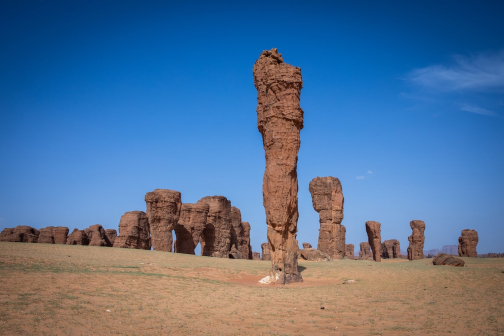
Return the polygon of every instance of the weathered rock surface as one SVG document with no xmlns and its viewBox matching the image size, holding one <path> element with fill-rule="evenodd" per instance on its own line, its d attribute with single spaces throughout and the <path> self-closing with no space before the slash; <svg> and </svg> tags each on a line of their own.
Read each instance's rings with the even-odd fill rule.
<svg viewBox="0 0 504 336">
<path fill-rule="evenodd" d="M 264 260 L 271 260 L 270 248 L 268 243 L 262 243 L 261 245 L 262 251 L 262 255 L 261 259 Z"/>
<path fill-rule="evenodd" d="M 249 255 L 242 255 L 240 251 L 240 245 L 242 242 L 244 234 L 244 228 L 242 225 L 241 217 L 241 213 L 239 209 L 233 206 L 231 208 L 231 229 L 230 234 L 231 244 L 230 242 L 231 249 L 230 253 L 229 257 L 236 259 L 247 259 Z M 236 251 L 236 253 L 231 253 L 233 251 L 233 247 Z"/>
<path fill-rule="evenodd" d="M 255 260 L 261 260 L 261 254 L 258 252 L 252 252 L 252 259 Z"/>
<path fill-rule="evenodd" d="M 410 222 L 410 226 L 412 230 L 412 235 L 408 237 L 409 242 L 409 246 L 407 250 L 409 261 L 414 260 L 423 259 L 424 257 L 423 251 L 425 238 L 424 235 L 425 227 L 425 223 L 420 220 L 414 220 Z"/>
<path fill-rule="evenodd" d="M 89 240 L 89 246 L 111 246 L 106 237 L 105 231 L 101 224 L 95 224 L 84 230 Z"/>
<path fill-rule="evenodd" d="M 446 265 L 450 266 L 463 267 L 466 263 L 461 259 L 454 256 L 443 253 L 439 253 L 433 260 L 433 265 Z"/>
<path fill-rule="evenodd" d="M 300 255 L 302 259 L 309 261 L 332 261 L 331 257 L 327 254 L 319 250 L 311 248 L 305 248 L 300 250 Z"/>
<path fill-rule="evenodd" d="M 107 242 L 108 240 L 108 245 L 106 246 L 114 246 L 115 240 L 117 236 L 117 231 L 114 229 L 105 229 L 105 234 Z"/>
<path fill-rule="evenodd" d="M 351 260 L 355 259 L 354 251 L 354 247 L 355 248 L 353 244 L 346 244 L 345 247 L 345 256 L 347 259 L 351 259 Z"/>
<path fill-rule="evenodd" d="M 368 241 L 372 251 L 373 260 L 377 262 L 381 262 L 381 225 L 379 222 L 371 221 L 367 221 L 365 225 L 368 237 Z"/>
<path fill-rule="evenodd" d="M 85 231 L 84 230 L 74 229 L 70 235 L 68 236 L 66 244 L 71 245 L 89 245 L 89 239 Z"/>
<path fill-rule="evenodd" d="M 280 284 L 303 281 L 298 269 L 297 262 L 299 250 L 297 239 L 298 201 L 297 157 L 300 146 L 300 131 L 303 127 L 303 111 L 300 107 L 300 93 L 302 86 L 301 69 L 284 63 L 282 55 L 274 48 L 269 51 L 263 51 L 253 67 L 254 83 L 257 90 L 257 105 L 258 129 L 262 135 L 266 161 L 266 167 L 263 182 L 263 202 L 266 213 L 268 243 L 270 244 L 272 267 L 270 273 L 270 277 Z"/>
<path fill-rule="evenodd" d="M 461 235 L 459 238 L 458 255 L 462 257 L 477 257 L 477 253 L 476 248 L 478 241 L 478 234 L 476 230 L 464 229 L 466 230 L 462 230 Z"/>
<path fill-rule="evenodd" d="M 182 204 L 181 199 L 181 193 L 177 191 L 165 189 L 156 189 L 152 192 L 148 192 L 145 196 L 145 199 L 147 207 L 147 215 L 149 223 L 151 236 L 151 242 L 154 250 L 161 251 L 171 252 L 173 244 L 173 236 L 172 232 L 177 224 L 178 223 Z"/>
<path fill-rule="evenodd" d="M 443 245 L 441 252 L 446 254 L 453 255 L 458 255 L 458 245 L 445 245 L 444 247 Z"/>
<path fill-rule="evenodd" d="M 250 233 L 251 227 L 249 223 L 247 222 L 241 222 L 241 235 L 239 236 L 238 243 L 238 250 L 240 253 L 243 259 L 252 259 L 252 249 L 250 243 Z"/>
<path fill-rule="evenodd" d="M 42 228 L 39 231 L 38 243 L 51 244 L 55 244 L 53 232 L 54 227 L 52 226 L 48 226 L 50 227 Z"/>
<path fill-rule="evenodd" d="M 382 258 L 389 259 L 396 258 L 400 258 L 400 243 L 399 241 L 395 239 L 390 239 L 392 240 L 387 240 L 383 242 L 381 246 L 382 254 Z"/>
<path fill-rule="evenodd" d="M 345 237 L 346 229 L 341 223 L 343 219 L 343 211 L 344 199 L 341 184 L 338 178 L 330 177 L 317 177 L 312 180 L 309 185 L 309 190 L 311 194 L 313 207 L 319 214 L 320 228 L 319 232 L 318 249 L 323 252 L 329 255 L 334 259 L 342 259 L 345 255 Z"/>
<path fill-rule="evenodd" d="M 309 243 L 304 242 L 302 243 L 303 249 L 312 248 L 313 248 L 311 244 Z"/>
<path fill-rule="evenodd" d="M 175 228 L 177 239 L 175 243 L 176 253 L 195 254 L 195 249 L 201 238 L 207 222 L 207 218 L 210 206 L 206 203 L 184 203 L 182 205 L 179 220 Z"/>
<path fill-rule="evenodd" d="M 64 227 L 58 226 L 59 227 L 54 227 L 52 230 L 55 244 L 66 244 L 69 232 L 69 228 L 68 227 Z"/>
<path fill-rule="evenodd" d="M 18 226 L 14 228 L 7 228 L 3 230 L 0 234 L 0 241 L 9 242 L 18 242 L 37 243 L 39 235 L 39 231 L 36 229 L 29 226 Z"/>
<path fill-rule="evenodd" d="M 230 249 L 228 257 L 231 259 L 243 259 L 240 252 L 238 251 L 234 245 Z"/>
<path fill-rule="evenodd" d="M 362 260 L 373 260 L 373 256 L 371 250 L 370 244 L 367 242 L 361 242 L 360 245 L 359 259 Z"/>
<path fill-rule="evenodd" d="M 148 218 L 146 213 L 142 211 L 130 211 L 132 212 L 127 212 L 121 217 L 119 225 L 119 234 L 115 239 L 113 247 L 138 249 L 151 250 L 151 245 L 150 228 Z"/>
<path fill-rule="evenodd" d="M 231 242 L 231 203 L 225 196 L 208 196 L 201 199 L 196 203 L 201 204 L 208 204 L 209 208 L 206 225 L 200 240 L 202 255 L 207 256 L 225 258 L 229 257 Z"/>
</svg>

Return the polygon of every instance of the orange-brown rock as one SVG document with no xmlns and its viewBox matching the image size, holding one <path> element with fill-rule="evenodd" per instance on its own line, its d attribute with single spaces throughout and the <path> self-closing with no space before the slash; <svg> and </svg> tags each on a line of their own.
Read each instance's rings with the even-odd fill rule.
<svg viewBox="0 0 504 336">
<path fill-rule="evenodd" d="M 464 267 L 465 263 L 463 260 L 454 256 L 443 253 L 439 253 L 433 260 L 433 265 L 445 265 L 459 267 Z"/>
<path fill-rule="evenodd" d="M 324 252 L 329 255 L 334 259 L 342 259 L 345 255 L 345 237 L 346 229 L 341 223 L 343 219 L 343 211 L 344 199 L 341 184 L 338 178 L 330 177 L 317 177 L 312 180 L 309 185 L 309 190 L 311 194 L 313 207 L 319 214 L 320 229 L 319 231 L 318 250 Z"/>
<path fill-rule="evenodd" d="M 74 229 L 70 235 L 68 236 L 66 244 L 71 245 L 89 245 L 89 239 L 85 231 L 84 230 Z"/>
<path fill-rule="evenodd" d="M 381 262 L 381 225 L 379 222 L 371 221 L 367 221 L 365 225 L 366 226 L 366 230 L 368 237 L 368 241 L 372 250 L 373 260 L 377 262 Z"/>
<path fill-rule="evenodd" d="M 108 243 L 107 247 L 108 246 L 114 246 L 115 240 L 117 236 L 117 231 L 114 229 L 105 229 L 105 233 L 106 239 Z"/>
<path fill-rule="evenodd" d="M 303 249 L 313 248 L 311 244 L 309 243 L 304 242 L 302 243 Z"/>
<path fill-rule="evenodd" d="M 270 248 L 268 243 L 262 243 L 261 245 L 262 251 L 262 255 L 261 259 L 264 260 L 271 260 Z"/>
<path fill-rule="evenodd" d="M 305 248 L 300 250 L 300 257 L 305 260 L 310 261 L 332 261 L 331 257 L 327 254 L 319 250 L 311 248 Z"/>
<path fill-rule="evenodd" d="M 409 246 L 407 250 L 409 261 L 414 260 L 423 259 L 424 257 L 423 251 L 425 238 L 424 235 L 425 227 L 425 223 L 420 220 L 414 220 L 410 222 L 410 226 L 412 230 L 412 235 L 408 237 L 409 242 Z"/>
<path fill-rule="evenodd" d="M 104 228 L 99 224 L 95 224 L 84 230 L 89 240 L 89 246 L 111 246 L 107 239 Z"/>
<path fill-rule="evenodd" d="M 252 252 L 252 259 L 255 260 L 261 260 L 261 254 L 258 252 Z"/>
<path fill-rule="evenodd" d="M 371 250 L 370 244 L 367 242 L 361 242 L 360 245 L 359 259 L 362 260 L 373 260 L 373 256 Z"/>
<path fill-rule="evenodd" d="M 351 259 L 351 260 L 355 259 L 354 252 L 354 245 L 352 244 L 346 244 L 345 247 L 345 256 L 347 259 Z"/>
<path fill-rule="evenodd" d="M 399 241 L 395 239 L 390 239 L 392 240 L 387 240 L 383 242 L 381 246 L 382 258 L 389 259 L 396 258 L 400 258 L 400 245 Z"/>
<path fill-rule="evenodd" d="M 209 213 L 209 205 L 206 203 L 184 203 L 182 205 L 179 220 L 175 228 L 177 239 L 175 243 L 176 253 L 195 254 L 195 249 L 200 240 L 207 221 L 208 211 Z"/>
<path fill-rule="evenodd" d="M 249 223 L 247 222 L 243 222 L 242 220 L 241 225 L 241 229 L 238 241 L 238 249 L 243 259 L 252 259 L 252 249 L 250 243 L 250 232 L 251 228 Z"/>
<path fill-rule="evenodd" d="M 203 231 L 200 242 L 202 255 L 207 256 L 225 258 L 229 258 L 231 242 L 231 203 L 225 196 L 208 196 L 201 199 L 196 203 L 201 204 L 208 204 L 209 208 L 206 225 Z"/>
<path fill-rule="evenodd" d="M 478 241 L 478 234 L 476 230 L 464 229 L 466 230 L 462 230 L 461 235 L 459 238 L 458 254 L 462 257 L 477 257 L 477 253 L 476 248 Z"/>
<path fill-rule="evenodd" d="M 14 228 L 8 228 L 4 229 L 0 235 L 0 241 L 9 242 L 18 242 L 37 243 L 39 235 L 39 231 L 36 229 L 29 226 L 18 226 Z"/>
<path fill-rule="evenodd" d="M 114 247 L 128 248 L 144 250 L 151 250 L 151 242 L 149 220 L 146 213 L 142 211 L 130 211 L 122 215 L 119 224 L 119 236 L 116 237 L 114 243 Z"/>
<path fill-rule="evenodd" d="M 281 284 L 302 281 L 297 265 L 299 249 L 296 238 L 298 217 L 298 198 L 297 159 L 300 146 L 300 131 L 303 127 L 303 111 L 300 106 L 300 94 L 302 83 L 301 69 L 284 63 L 282 55 L 274 48 L 269 51 L 263 51 L 253 67 L 254 83 L 257 90 L 257 106 L 258 128 L 262 136 L 265 153 L 266 165 L 263 181 L 263 203 L 266 213 L 268 243 L 270 244 L 272 267 L 270 271 L 270 278 Z"/>
<path fill-rule="evenodd" d="M 48 226 L 50 227 L 42 228 L 39 231 L 38 243 L 51 244 L 55 244 L 53 232 L 54 227 L 52 226 Z"/>
<path fill-rule="evenodd" d="M 238 254 L 239 246 L 239 241 L 243 235 L 243 230 L 241 218 L 241 211 L 232 205 L 231 210 L 231 219 L 230 242 L 230 249 L 236 249 L 236 251 L 232 257 L 235 259 L 239 259 L 246 258 L 246 256 L 242 256 L 240 251 Z M 230 255 L 231 258 L 231 252 Z"/>
<path fill-rule="evenodd" d="M 67 239 L 68 237 L 69 229 L 68 227 L 64 227 L 58 226 L 59 227 L 54 227 L 52 230 L 55 244 L 66 244 Z"/>
<path fill-rule="evenodd" d="M 172 232 L 178 222 L 182 205 L 181 198 L 181 193 L 177 191 L 165 189 L 157 189 L 152 192 L 148 192 L 145 196 L 145 199 L 147 207 L 147 215 L 150 227 L 151 239 L 153 249 L 157 251 L 162 251 L 171 252 L 173 245 L 173 236 Z"/>
</svg>

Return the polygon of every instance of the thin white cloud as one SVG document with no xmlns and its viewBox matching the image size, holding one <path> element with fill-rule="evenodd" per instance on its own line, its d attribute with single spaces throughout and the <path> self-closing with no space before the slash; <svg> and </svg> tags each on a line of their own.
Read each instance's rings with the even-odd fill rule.
<svg viewBox="0 0 504 336">
<path fill-rule="evenodd" d="M 483 53 L 468 57 L 458 55 L 454 57 L 454 63 L 450 65 L 434 65 L 419 69 L 414 70 L 407 76 L 407 80 L 420 86 L 432 88 L 443 91 L 460 91 L 465 90 L 482 91 L 491 90 L 504 91 L 504 50 L 496 53 Z"/>
<path fill-rule="evenodd" d="M 460 110 L 477 114 L 495 117 L 501 117 L 501 116 L 494 112 L 477 106 L 466 104 L 462 104 L 461 103 Z"/>
<path fill-rule="evenodd" d="M 365 176 L 361 176 L 363 175 L 359 176 L 356 176 L 356 179 L 361 180 L 365 178 Z"/>
<path fill-rule="evenodd" d="M 373 174 L 373 171 L 369 170 L 368 169 L 367 174 Z"/>
</svg>

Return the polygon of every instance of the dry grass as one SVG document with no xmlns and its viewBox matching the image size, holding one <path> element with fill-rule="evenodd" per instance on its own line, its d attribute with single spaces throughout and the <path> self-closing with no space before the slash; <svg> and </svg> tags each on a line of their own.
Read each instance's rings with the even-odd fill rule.
<svg viewBox="0 0 504 336">
<path fill-rule="evenodd" d="M 260 286 L 256 282 L 269 271 L 270 262 L 222 259 L 149 251 L 80 246 L 10 243 L 0 243 L 0 334 L 75 335 L 108 334 L 135 335 L 184 334 L 239 335 L 243 334 L 264 335 L 298 334 L 303 335 L 331 334 L 346 335 L 435 335 L 452 333 L 458 335 L 504 335 L 504 259 L 465 259 L 467 267 L 459 268 L 430 265 L 431 260 L 408 261 L 392 260 L 380 263 L 345 260 L 318 263 L 300 262 L 305 283 L 285 286 Z M 345 279 L 355 279 L 357 284 L 343 285 Z"/>
</svg>

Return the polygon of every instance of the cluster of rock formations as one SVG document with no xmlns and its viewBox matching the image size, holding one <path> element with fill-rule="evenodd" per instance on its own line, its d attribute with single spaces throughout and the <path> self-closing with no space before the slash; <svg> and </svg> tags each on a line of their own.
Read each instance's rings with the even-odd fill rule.
<svg viewBox="0 0 504 336">
<path fill-rule="evenodd" d="M 263 181 L 263 202 L 266 212 L 267 234 L 272 264 L 269 277 L 279 284 L 303 281 L 297 266 L 299 249 L 297 240 L 298 204 L 297 194 L 298 190 L 297 167 L 298 152 L 300 147 L 300 131 L 303 127 L 303 111 L 300 106 L 300 93 L 303 84 L 300 68 L 284 63 L 282 55 L 274 48 L 262 52 L 259 58 L 255 63 L 253 69 L 254 83 L 257 90 L 257 125 L 263 139 L 263 145 L 265 152 L 266 166 Z"/>
</svg>

